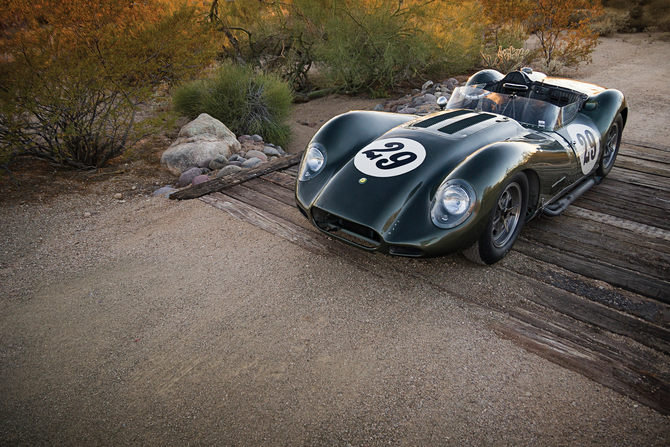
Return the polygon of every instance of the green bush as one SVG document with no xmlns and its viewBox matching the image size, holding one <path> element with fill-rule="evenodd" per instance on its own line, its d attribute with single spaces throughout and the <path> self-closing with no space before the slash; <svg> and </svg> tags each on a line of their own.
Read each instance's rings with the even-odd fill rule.
<svg viewBox="0 0 670 447">
<path fill-rule="evenodd" d="M 260 134 L 266 141 L 283 146 L 287 144 L 291 135 L 290 128 L 285 122 L 290 112 L 293 94 L 288 84 L 275 75 L 255 73 L 252 68 L 226 64 L 222 66 L 212 78 L 187 83 L 175 90 L 172 97 L 175 110 L 182 115 L 194 118 L 203 112 L 223 122 L 234 134 Z"/>
</svg>

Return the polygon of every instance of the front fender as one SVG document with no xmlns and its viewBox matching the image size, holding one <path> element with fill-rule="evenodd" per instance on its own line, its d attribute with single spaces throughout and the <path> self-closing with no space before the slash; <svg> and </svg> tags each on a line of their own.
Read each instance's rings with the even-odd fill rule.
<svg viewBox="0 0 670 447">
<path fill-rule="evenodd" d="M 470 226 L 473 235 L 472 243 L 479 239 L 482 234 L 498 198 L 507 180 L 517 173 L 530 168 L 534 160 L 540 153 L 539 149 L 533 144 L 515 141 L 497 143 L 484 147 L 461 162 L 444 180 L 459 179 L 464 180 L 471 184 L 477 196 L 477 202 L 474 212 L 474 219 Z M 544 163 L 553 161 L 546 159 Z M 431 198 L 435 196 L 433 191 Z"/>
<path fill-rule="evenodd" d="M 398 126 L 417 118 L 413 115 L 399 114 L 384 112 L 362 111 L 351 111 L 338 116 L 330 120 L 315 134 L 310 143 L 318 143 L 325 148 L 327 161 L 323 171 L 307 182 L 296 181 L 296 198 L 299 205 L 309 206 L 327 182 L 357 151 L 388 131 Z"/>
</svg>

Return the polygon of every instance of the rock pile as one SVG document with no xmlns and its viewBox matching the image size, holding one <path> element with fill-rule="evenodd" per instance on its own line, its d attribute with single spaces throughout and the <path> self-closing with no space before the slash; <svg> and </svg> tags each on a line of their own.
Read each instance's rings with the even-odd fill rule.
<svg viewBox="0 0 670 447">
<path fill-rule="evenodd" d="M 377 105 L 374 109 L 376 111 L 382 111 L 407 114 L 426 115 L 441 110 L 436 102 L 439 97 L 443 96 L 449 99 L 453 90 L 458 86 L 458 82 L 455 78 L 451 78 L 443 82 L 435 84 L 431 81 L 427 81 L 420 89 L 414 89 L 411 94 L 406 95 L 402 98 Z"/>
<path fill-rule="evenodd" d="M 270 143 L 265 143 L 260 135 L 245 135 L 237 137 L 221 122 L 206 114 L 201 114 L 197 119 L 189 123 L 182 128 L 177 139 L 163 154 L 161 158 L 161 164 L 172 173 L 179 176 L 179 187 L 201 184 L 215 177 L 219 178 L 268 161 L 286 155 L 282 148 Z M 168 195 L 174 189 L 170 190 L 166 187 L 156 191 L 154 195 Z"/>
</svg>

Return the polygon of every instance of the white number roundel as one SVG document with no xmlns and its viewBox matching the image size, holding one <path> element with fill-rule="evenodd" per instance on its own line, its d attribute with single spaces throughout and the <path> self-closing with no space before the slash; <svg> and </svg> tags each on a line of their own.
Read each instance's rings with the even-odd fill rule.
<svg viewBox="0 0 670 447">
<path fill-rule="evenodd" d="M 374 177 L 390 177 L 397 176 L 412 171 L 422 164 L 426 156 L 425 148 L 419 142 L 406 138 L 391 138 L 375 141 L 367 146 L 357 153 L 354 159 L 354 164 L 357 169 L 366 175 Z"/>
<path fill-rule="evenodd" d="M 596 129 L 580 124 L 569 125 L 567 130 L 571 138 L 576 153 L 579 158 L 583 173 L 588 174 L 593 170 L 599 158 L 600 152 L 600 134 Z"/>
</svg>

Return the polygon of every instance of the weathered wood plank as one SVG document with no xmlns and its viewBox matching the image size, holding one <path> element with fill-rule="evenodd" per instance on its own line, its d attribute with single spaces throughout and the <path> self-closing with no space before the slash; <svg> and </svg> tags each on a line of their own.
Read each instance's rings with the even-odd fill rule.
<svg viewBox="0 0 670 447">
<path fill-rule="evenodd" d="M 308 221 L 299 212 L 296 208 L 285 204 L 272 198 L 247 188 L 245 183 L 245 186 L 239 185 L 226 189 L 218 193 L 213 193 L 211 195 L 220 200 L 226 200 L 226 196 L 232 198 L 253 207 L 262 209 L 265 212 L 287 221 L 308 231 L 316 232 Z"/>
<path fill-rule="evenodd" d="M 538 244 L 554 248 L 566 253 L 574 253 L 589 259 L 599 259 L 604 260 L 609 264 L 665 280 L 670 276 L 670 256 L 668 243 L 661 240 L 656 246 L 662 250 L 654 250 L 652 244 L 641 245 L 638 241 L 645 242 L 647 238 L 642 239 L 636 234 L 630 231 L 626 232 L 610 225 L 600 223 L 596 224 L 586 219 L 586 222 L 563 215 L 560 219 L 553 220 L 539 219 L 528 224 L 521 234 L 522 239 L 532 241 Z"/>
<path fill-rule="evenodd" d="M 605 196 L 589 195 L 585 195 L 578 199 L 574 204 L 580 208 L 619 218 L 626 221 L 633 222 L 649 227 L 653 227 L 670 231 L 670 222 L 668 218 L 670 211 L 647 207 L 643 205 L 635 203 L 630 203 L 628 208 L 625 207 L 626 203 L 617 203 L 616 199 Z"/>
<path fill-rule="evenodd" d="M 670 244 L 662 238 L 658 238 L 647 235 L 643 235 L 627 229 L 623 229 L 616 226 L 602 223 L 597 223 L 587 218 L 569 214 L 567 211 L 557 219 L 552 220 L 541 218 L 528 222 L 522 231 L 521 236 L 525 235 L 527 231 L 538 229 L 555 233 L 560 237 L 569 236 L 574 232 L 574 236 L 582 238 L 586 241 L 599 244 L 604 248 L 613 249 L 622 244 L 633 247 L 636 253 L 649 253 L 670 255 Z"/>
<path fill-rule="evenodd" d="M 574 205 L 568 208 L 565 213 L 567 215 L 586 219 L 630 231 L 647 238 L 652 238 L 670 242 L 670 231 L 613 216 L 604 213 L 600 213 L 592 210 L 586 210 Z"/>
<path fill-rule="evenodd" d="M 627 183 L 648 187 L 654 189 L 658 189 L 663 191 L 670 192 L 670 178 L 660 176 L 647 173 L 642 173 L 623 168 L 617 167 L 616 164 L 608 176 L 612 178 Z"/>
<path fill-rule="evenodd" d="M 295 190 L 296 177 L 289 174 L 283 171 L 276 171 L 262 176 L 261 179 L 278 185 L 293 191 Z"/>
<path fill-rule="evenodd" d="M 646 372 L 640 368 L 636 368 L 620 363 L 606 355 L 592 351 L 578 344 L 520 320 L 512 319 L 506 322 L 492 325 L 496 330 L 504 336 L 522 345 L 525 349 L 562 366 L 577 372 L 601 384 L 630 397 L 664 414 L 670 414 L 670 388 L 666 381 Z"/>
<path fill-rule="evenodd" d="M 599 327 L 620 335 L 628 337 L 650 347 L 670 355 L 670 329 L 653 324 L 592 301 L 584 299 L 578 296 L 547 284 L 532 277 L 519 274 L 535 292 L 528 299 L 533 302 L 594 326 Z"/>
<path fill-rule="evenodd" d="M 670 165 L 666 163 L 655 160 L 653 161 L 642 159 L 631 156 L 620 154 L 616 160 L 615 165 L 619 167 L 628 169 L 639 172 L 648 173 L 665 177 L 670 177 Z"/>
<path fill-rule="evenodd" d="M 607 177 L 603 181 L 600 185 L 589 190 L 585 195 L 586 196 L 593 194 L 612 196 L 621 202 L 622 206 L 639 204 L 664 210 L 670 210 L 670 192 L 667 192 L 642 186 L 634 185 Z"/>
<path fill-rule="evenodd" d="M 277 185 L 277 184 L 264 181 L 265 177 L 261 178 L 253 179 L 244 184 L 245 187 L 270 197 L 292 207 L 296 207 L 296 202 L 294 192 L 288 189 Z"/>
<path fill-rule="evenodd" d="M 314 237 L 314 233 L 259 209 L 248 205 L 231 197 L 223 195 L 216 197 L 212 195 L 208 195 L 200 198 L 200 200 L 228 213 L 233 216 L 239 219 L 254 225 L 264 230 L 288 240 L 305 249 L 313 253 L 322 254 L 326 254 L 328 250 L 318 239 Z"/>
<path fill-rule="evenodd" d="M 571 271 L 585 276 L 602 280 L 614 285 L 661 301 L 665 303 L 670 303 L 670 283 L 620 267 L 609 265 L 600 259 L 586 258 L 573 253 L 564 253 L 540 244 L 521 239 L 515 245 L 514 249 L 529 256 L 557 265 Z"/>
<path fill-rule="evenodd" d="M 296 165 L 301 161 L 302 153 L 296 153 L 267 162 L 252 168 L 246 169 L 234 174 L 220 178 L 214 179 L 196 186 L 190 186 L 175 192 L 170 195 L 170 199 L 180 200 L 197 198 L 210 193 L 222 190 L 228 187 L 243 183 L 249 180 L 269 173 L 278 170 Z"/>
<path fill-rule="evenodd" d="M 620 288 L 613 287 L 598 279 L 591 278 L 559 268 L 555 265 L 536 260 L 530 263 L 525 255 L 520 257 L 510 257 L 503 261 L 504 268 L 530 278 L 541 278 L 541 282 L 566 291 L 587 300 L 595 302 L 615 310 L 632 315 L 655 324 L 666 329 L 670 329 L 670 305 L 658 301 Z"/>
</svg>

